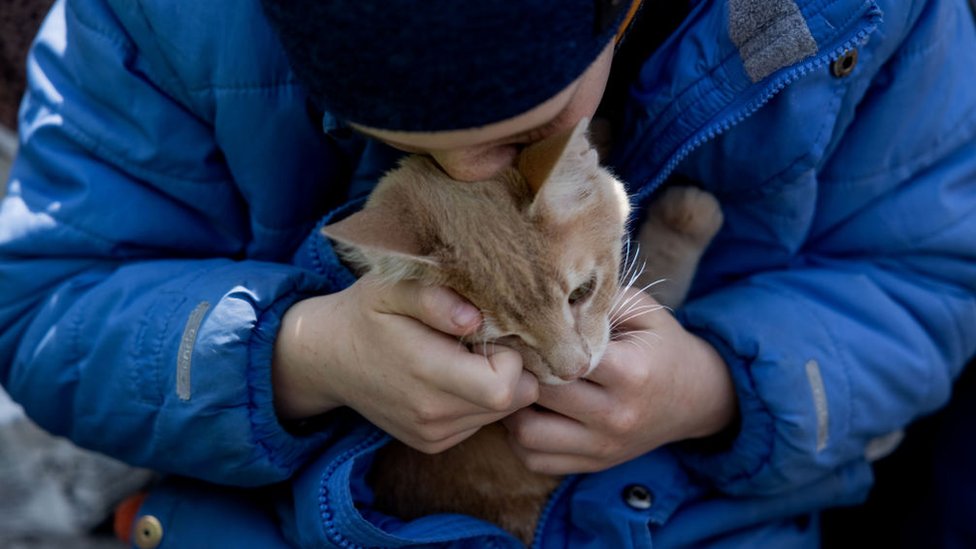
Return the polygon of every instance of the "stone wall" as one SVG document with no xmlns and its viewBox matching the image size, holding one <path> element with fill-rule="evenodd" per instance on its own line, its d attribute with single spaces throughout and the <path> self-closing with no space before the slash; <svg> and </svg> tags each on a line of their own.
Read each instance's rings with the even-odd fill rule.
<svg viewBox="0 0 976 549">
<path fill-rule="evenodd" d="M 0 124 L 11 128 L 15 127 L 17 107 L 25 85 L 25 58 L 30 44 L 53 0 L 0 0 L 0 10 L 4 13 L 0 17 Z"/>
<path fill-rule="evenodd" d="M 26 86 L 26 58 L 30 44 L 53 0 L 0 0 L 0 68 L 0 199 L 4 195 L 11 161 L 15 150 L 16 140 L 13 133 L 16 128 L 16 117 L 21 97 Z"/>
</svg>

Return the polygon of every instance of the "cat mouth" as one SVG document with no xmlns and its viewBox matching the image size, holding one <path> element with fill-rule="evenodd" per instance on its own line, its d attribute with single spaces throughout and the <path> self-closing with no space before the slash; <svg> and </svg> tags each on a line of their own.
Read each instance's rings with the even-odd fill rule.
<svg viewBox="0 0 976 549">
<path fill-rule="evenodd" d="M 572 383 L 582 378 L 592 370 L 591 366 L 585 365 L 570 373 L 555 373 L 559 371 L 539 354 L 534 351 L 528 355 L 523 352 L 523 367 L 535 375 L 541 384 L 548 385 L 564 385 Z"/>
<path fill-rule="evenodd" d="M 576 381 L 581 378 L 564 379 L 549 373 L 542 375 L 536 374 L 536 376 L 540 384 L 552 386 L 567 385 Z"/>
<path fill-rule="evenodd" d="M 495 343 L 509 347 L 517 351 L 521 355 L 524 369 L 536 376 L 540 384 L 547 385 L 565 385 L 586 377 L 596 368 L 603 353 L 602 349 L 597 353 L 593 353 L 588 362 L 582 364 L 572 372 L 566 372 L 567 368 L 557 368 L 540 352 L 533 346 L 528 344 L 522 337 L 514 334 L 496 338 Z"/>
</svg>

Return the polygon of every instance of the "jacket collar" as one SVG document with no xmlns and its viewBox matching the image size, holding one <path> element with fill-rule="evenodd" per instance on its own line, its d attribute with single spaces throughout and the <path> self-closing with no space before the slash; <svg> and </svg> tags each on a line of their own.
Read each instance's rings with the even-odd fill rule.
<svg viewBox="0 0 976 549">
<path fill-rule="evenodd" d="M 727 130 L 759 109 L 784 88 L 811 70 L 824 66 L 864 40 L 880 21 L 881 12 L 873 0 L 835 0 L 831 2 L 796 0 L 704 0 L 697 3 L 683 23 L 644 63 L 630 91 L 624 127 L 608 162 L 631 187 L 638 201 L 650 194 L 692 150 Z"/>
</svg>

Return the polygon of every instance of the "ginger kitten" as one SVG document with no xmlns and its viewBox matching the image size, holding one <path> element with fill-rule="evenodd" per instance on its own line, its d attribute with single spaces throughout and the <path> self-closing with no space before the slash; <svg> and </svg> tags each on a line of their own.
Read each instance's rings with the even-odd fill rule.
<svg viewBox="0 0 976 549">
<path fill-rule="evenodd" d="M 343 259 L 362 275 L 367 272 L 389 282 L 410 279 L 450 287 L 481 310 L 484 320 L 478 331 L 462 339 L 466 344 L 499 343 L 515 348 L 523 357 L 523 366 L 547 384 L 569 383 L 582 377 L 598 365 L 611 336 L 611 317 L 620 285 L 621 252 L 630 206 L 622 183 L 599 164 L 597 153 L 586 138 L 586 119 L 573 130 L 529 146 L 522 152 L 517 168 L 507 168 L 491 180 L 471 183 L 453 181 L 426 157 L 410 156 L 381 180 L 362 211 L 323 229 Z M 528 544 L 532 539 L 539 513 L 561 478 L 529 472 L 509 449 L 504 428 L 494 423 L 451 449 L 436 455 L 423 454 L 394 440 L 377 454 L 370 477 L 375 493 L 375 509 L 408 520 L 435 513 L 463 513 L 494 522 Z M 669 189 L 654 224 L 642 246 L 653 261 L 679 263 L 679 275 L 691 277 L 701 252 L 721 223 L 721 214 L 712 195 L 690 188 Z M 706 210 L 705 229 L 700 216 L 685 215 L 688 208 Z M 682 299 L 688 283 L 682 283 L 670 301 Z"/>
</svg>

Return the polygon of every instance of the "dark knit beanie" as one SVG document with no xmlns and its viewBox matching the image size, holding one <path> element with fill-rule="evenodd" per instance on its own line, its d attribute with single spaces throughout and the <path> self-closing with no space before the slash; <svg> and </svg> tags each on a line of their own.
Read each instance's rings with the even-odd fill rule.
<svg viewBox="0 0 976 549">
<path fill-rule="evenodd" d="M 477 127 L 518 115 L 546 101 L 579 77 L 613 38 L 632 1 L 621 0 L 262 0 L 267 16 L 279 36 L 297 77 L 308 89 L 317 106 L 339 118 L 367 126 L 392 130 L 433 131 Z"/>
</svg>

